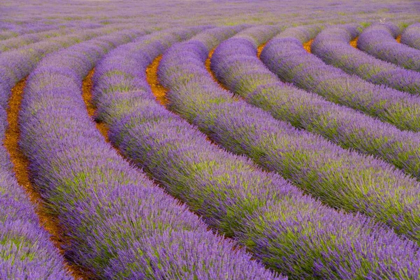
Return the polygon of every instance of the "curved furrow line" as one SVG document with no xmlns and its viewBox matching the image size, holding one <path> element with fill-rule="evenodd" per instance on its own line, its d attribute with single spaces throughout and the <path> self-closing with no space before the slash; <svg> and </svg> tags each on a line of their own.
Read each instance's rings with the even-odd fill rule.
<svg viewBox="0 0 420 280">
<path fill-rule="evenodd" d="M 315 94 L 307 92 L 281 82 L 276 75 L 270 72 L 258 58 L 256 54 L 256 46 L 262 42 L 255 39 L 248 39 L 240 34 L 224 42 L 217 48 L 212 60 L 212 70 L 220 82 L 233 92 L 241 96 L 249 103 L 270 112 L 272 116 L 277 119 L 289 122 L 294 126 L 319 134 L 345 148 L 349 148 L 380 157 L 420 180 L 420 141 L 418 133 L 407 131 L 402 131 L 391 125 L 343 106 L 330 102 Z M 256 29 L 256 36 L 261 32 Z"/>
<path fill-rule="evenodd" d="M 168 192 L 186 201 L 191 208 L 201 214 L 207 223 L 233 237 L 246 246 L 268 266 L 288 274 L 293 279 L 305 278 L 336 279 L 360 277 L 410 279 L 417 277 L 418 248 L 411 242 L 403 241 L 390 230 L 375 224 L 372 220 L 361 215 L 346 214 L 332 209 L 305 195 L 274 173 L 266 173 L 244 158 L 232 155 L 210 144 L 205 136 L 174 114 L 167 111 L 155 101 L 143 74 L 137 72 L 139 68 L 144 70 L 157 54 L 154 47 L 144 47 L 133 66 L 109 67 L 104 61 L 103 67 L 127 77 L 124 89 L 116 89 L 114 94 L 104 93 L 104 84 L 108 83 L 106 76 L 98 75 L 95 99 L 100 112 L 99 116 L 109 124 L 111 140 L 127 156 L 135 163 L 144 167 L 164 184 Z M 164 79 L 164 86 L 168 88 L 169 106 L 215 136 L 222 134 L 208 127 L 225 129 L 227 134 L 234 136 L 233 127 L 246 131 L 255 131 L 261 124 L 250 127 L 237 125 L 239 120 L 250 121 L 239 109 L 245 109 L 242 101 L 234 101 L 231 106 L 224 106 L 232 100 L 224 90 L 219 88 L 205 68 L 207 55 L 217 42 L 194 38 L 186 43 L 172 47 L 164 56 L 159 67 L 159 77 Z M 242 132 L 231 144 L 237 148 L 244 147 L 246 137 Z M 201 122 L 207 113 L 212 123 L 204 127 Z M 220 127 L 219 114 L 231 126 Z M 108 63 L 121 60 L 120 56 L 116 53 L 114 58 L 110 58 Z M 216 107 L 225 107 L 224 112 L 212 110 Z M 267 157 L 261 148 L 260 159 Z M 263 112 L 258 111 L 258 115 L 268 116 Z M 347 259 L 344 268 L 341 259 Z M 398 267 L 391 264 L 398 260 Z M 135 58 L 128 58 L 131 63 Z M 227 112 L 232 112 L 227 119 Z M 261 137 L 268 135 L 262 132 Z M 268 151 L 273 149 L 264 147 Z"/>
<path fill-rule="evenodd" d="M 396 48 L 401 49 L 402 46 L 395 42 L 396 33 L 400 30 L 395 26 L 387 24 L 391 27 L 383 25 L 375 25 L 367 28 L 358 36 L 357 49 L 349 47 L 349 41 L 358 35 L 359 31 L 356 26 L 340 27 L 334 27 L 328 28 L 321 32 L 316 38 L 313 45 L 313 53 L 319 57 L 326 63 L 340 68 L 349 74 L 356 75 L 369 82 L 380 85 L 384 85 L 401 91 L 408 92 L 417 96 L 420 92 L 420 73 L 412 70 L 408 70 L 391 63 L 375 58 L 373 50 L 369 51 L 374 45 L 378 48 L 383 49 L 387 46 L 383 44 L 380 46 L 369 42 L 374 38 L 371 30 L 382 29 L 383 33 L 388 33 L 389 36 Z M 405 60 L 401 56 L 401 61 Z M 386 57 L 382 56 L 383 60 Z M 392 27 L 395 29 L 393 32 Z"/>
<path fill-rule="evenodd" d="M 95 119 L 95 115 L 97 109 L 93 102 L 93 97 L 92 93 L 93 91 L 93 77 L 95 72 L 95 68 L 92 68 L 87 75 L 83 80 L 82 85 L 82 97 L 87 110 L 88 115 L 91 119 Z M 105 123 L 100 121 L 95 121 L 95 124 L 96 128 L 101 134 L 104 137 L 105 141 L 109 143 L 109 137 L 108 135 L 109 129 Z"/>
<path fill-rule="evenodd" d="M 17 111 L 26 80 L 22 80 L 12 90 L 10 105 L 7 112 L 0 106 L 0 138 L 4 145 L 0 145 L 0 267 L 0 279 L 26 279 L 30 277 L 34 279 L 73 279 L 69 272 L 69 267 L 64 264 L 64 259 L 52 243 L 59 243 L 54 233 L 56 229 L 54 224 L 47 219 L 43 207 L 39 202 L 39 197 L 25 179 L 24 162 L 16 161 L 16 153 L 12 152 L 11 160 L 8 153 L 17 142 L 18 130 L 16 129 L 17 123 Z M 19 183 L 16 181 L 15 174 L 17 176 Z"/>
<path fill-rule="evenodd" d="M 349 44 L 353 47 L 357 49 L 357 44 L 359 37 L 358 36 L 354 37 L 354 38 L 350 40 Z"/>
<path fill-rule="evenodd" d="M 401 43 L 409 46 L 416 49 L 420 50 L 420 23 L 416 23 L 409 26 L 405 29 L 401 35 Z"/>
<path fill-rule="evenodd" d="M 415 49 L 403 44 L 401 44 L 397 41 L 400 36 L 400 29 L 393 30 L 388 25 L 378 24 L 368 28 L 361 33 L 358 47 L 365 52 L 377 58 L 400 66 L 404 68 L 413 70 L 420 71 L 420 50 Z M 420 85 L 416 89 L 415 93 L 420 94 Z"/>
<path fill-rule="evenodd" d="M 308 41 L 303 44 L 303 48 L 309 53 L 311 53 L 311 50 L 312 44 L 314 40 L 315 39 L 312 39 Z"/>
<path fill-rule="evenodd" d="M 281 33 L 270 41 L 264 49 L 260 58 L 268 68 L 284 81 L 293 83 L 302 89 L 319 94 L 328 100 L 360 111 L 390 123 L 403 130 L 420 131 L 420 98 L 413 95 L 382 86 L 369 83 L 356 76 L 347 74 L 343 70 L 327 64 L 314 55 L 308 53 L 304 50 L 300 39 L 302 31 L 305 27 L 289 29 L 285 35 Z M 329 47 L 335 45 L 334 52 L 329 52 L 329 58 L 335 57 L 332 61 L 334 65 L 343 64 L 356 68 L 359 63 L 355 56 L 348 56 L 344 54 L 354 51 L 360 52 L 348 44 L 353 36 L 344 29 L 330 28 L 324 31 L 327 36 L 330 31 L 335 35 L 327 37 L 338 41 L 337 45 L 330 43 Z M 322 38 L 319 34 L 312 45 L 312 51 L 319 55 L 320 51 L 315 44 Z M 339 55 L 343 49 L 343 55 Z M 337 35 L 342 34 L 342 38 Z"/>
<path fill-rule="evenodd" d="M 169 102 L 166 95 L 167 91 L 159 82 L 157 73 L 158 67 L 162 58 L 162 54 L 158 56 L 149 64 L 149 65 L 146 70 L 146 76 L 147 82 L 150 86 L 153 93 L 156 99 L 161 105 L 166 106 Z"/>
<path fill-rule="evenodd" d="M 125 278 L 142 279 L 273 279 L 277 278 L 250 258 L 242 249 L 234 250 L 234 244 L 208 231 L 206 226 L 182 204 L 167 195 L 150 181 L 147 177 L 121 158 L 99 133 L 90 119 L 81 95 L 82 80 L 105 52 L 111 48 L 129 40 L 117 37 L 104 42 L 98 40 L 81 44 L 45 59 L 30 78 L 21 116 L 23 126 L 22 145 L 32 164 L 35 180 L 43 189 L 43 195 L 57 214 L 60 224 L 66 227 L 71 243 L 70 247 L 65 248 L 69 257 L 92 272 L 92 278 L 119 279 Z M 170 37 L 176 40 L 191 36 L 197 29 L 172 31 Z M 67 72 L 57 71 L 53 65 L 56 60 L 61 61 Z M 113 80 L 112 89 L 123 87 L 117 80 Z"/>
</svg>

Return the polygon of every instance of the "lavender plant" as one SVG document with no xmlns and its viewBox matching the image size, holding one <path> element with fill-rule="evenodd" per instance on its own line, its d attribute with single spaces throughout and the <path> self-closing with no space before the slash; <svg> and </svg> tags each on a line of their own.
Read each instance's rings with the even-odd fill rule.
<svg viewBox="0 0 420 280">
<path fill-rule="evenodd" d="M 324 60 L 327 64 L 336 66 L 342 69 L 349 74 L 356 75 L 370 82 L 377 84 L 381 84 L 403 91 L 409 92 L 416 95 L 419 93 L 420 85 L 420 73 L 402 68 L 369 55 L 375 52 L 372 48 L 383 48 L 384 46 L 378 46 L 374 36 L 375 30 L 380 29 L 388 33 L 397 46 L 401 46 L 392 38 L 400 32 L 397 26 L 388 24 L 374 25 L 365 29 L 358 38 L 357 45 L 361 50 L 368 51 L 365 53 L 349 45 L 349 41 L 358 35 L 358 30 L 352 26 L 345 28 L 335 27 L 327 29 L 319 34 L 315 39 L 312 45 L 312 52 L 316 55 Z"/>
<path fill-rule="evenodd" d="M 420 179 L 420 144 L 418 134 L 408 131 L 402 131 L 391 125 L 348 108 L 328 101 L 318 95 L 301 90 L 289 84 L 282 83 L 275 74 L 269 71 L 257 57 L 257 47 L 267 41 L 273 34 L 270 29 L 257 27 L 244 31 L 219 45 L 212 56 L 211 67 L 216 76 L 228 89 L 244 98 L 248 103 L 268 111 L 274 118 L 289 122 L 294 126 L 319 134 L 345 148 L 351 148 L 366 153 L 378 156 Z"/>
<path fill-rule="evenodd" d="M 204 66 L 204 62 L 207 56 L 206 49 L 197 43 L 191 42 L 190 45 L 179 45 L 163 58 L 159 69 L 164 86 L 171 89 L 168 94 L 171 102 L 171 108 L 202 129 L 214 140 L 233 152 L 247 155 L 266 168 L 278 172 L 299 186 L 332 206 L 350 211 L 360 211 L 392 226 L 396 231 L 409 237 L 414 240 L 419 241 L 417 229 L 419 222 L 416 214 L 420 207 L 418 203 L 419 191 L 419 183 L 387 163 L 370 156 L 365 156 L 353 151 L 345 150 L 316 135 L 295 129 L 290 124 L 275 120 L 271 115 L 240 100 L 231 99 L 229 92 L 224 91 L 214 82 Z"/>
<path fill-rule="evenodd" d="M 401 35 L 401 43 L 402 43 L 416 49 L 420 50 L 420 23 L 416 23 L 409 26 L 405 29 Z"/>
<path fill-rule="evenodd" d="M 400 279 L 412 279 L 420 276 L 416 265 L 419 259 L 417 246 L 403 237 L 398 237 L 392 230 L 360 214 L 348 214 L 333 209 L 306 195 L 276 174 L 265 172 L 245 157 L 234 155 L 210 143 L 205 135 L 176 114 L 172 113 L 157 103 L 147 83 L 145 74 L 147 66 L 168 47 L 158 38 L 146 39 L 120 47 L 109 53 L 96 69 L 94 98 L 98 108 L 98 118 L 109 125 L 110 140 L 134 163 L 144 168 L 163 184 L 168 192 L 186 202 L 190 208 L 201 215 L 206 223 L 239 241 L 268 266 L 287 274 L 293 279 L 350 279 L 360 277 L 378 279 L 386 277 Z M 166 86 L 172 87 L 168 98 L 177 104 L 175 91 L 182 91 L 186 88 L 190 89 L 183 100 L 200 98 L 200 102 L 190 107 L 196 116 L 209 113 L 210 109 L 232 99 L 224 93 L 217 98 L 205 97 L 207 91 L 221 91 L 211 81 L 203 65 L 209 50 L 233 33 L 222 29 L 211 29 L 185 43 L 174 46 L 166 52 L 159 68 L 160 77 L 164 78 Z M 249 121 L 234 108 L 237 104 L 232 104 L 232 114 L 236 114 L 245 121 Z M 193 81 L 199 83 L 200 87 L 189 88 Z M 241 127 L 253 131 L 255 127 Z M 245 144 L 241 140 L 237 146 Z"/>
<path fill-rule="evenodd" d="M 132 40 L 136 35 L 126 31 L 82 43 L 45 58 L 30 76 L 21 114 L 22 128 L 22 147 L 30 160 L 35 182 L 43 196 L 48 202 L 71 241 L 70 245 L 64 248 L 67 256 L 92 273 L 91 278 L 111 279 L 285 279 L 266 270 L 262 265 L 251 259 L 244 249 L 236 248 L 234 243 L 208 231 L 207 226 L 184 205 L 167 195 L 142 173 L 123 160 L 101 135 L 88 115 L 80 94 L 81 82 L 83 78 L 102 56 L 113 47 Z M 183 39 L 200 30 L 196 28 L 187 30 L 171 30 L 172 38 Z M 58 70 L 56 65 L 59 60 L 61 66 Z"/>
<path fill-rule="evenodd" d="M 399 29 L 394 28 L 394 30 L 388 25 L 378 24 L 368 28 L 362 32 L 358 41 L 358 48 L 382 60 L 387 61 L 405 68 L 417 71 L 420 71 L 420 51 L 397 42 L 394 38 L 401 33 Z M 400 75 L 392 74 L 395 75 L 392 79 L 397 79 Z M 420 91 L 418 87 L 414 93 L 418 94 Z M 409 76 L 403 75 L 404 78 Z"/>
<path fill-rule="evenodd" d="M 349 75 L 340 69 L 326 64 L 319 58 L 303 49 L 302 42 L 297 39 L 302 32 L 307 32 L 305 27 L 289 29 L 275 37 L 267 44 L 261 54 L 260 58 L 268 68 L 284 81 L 293 83 L 301 88 L 318 94 L 330 101 L 358 110 L 392 124 L 403 130 L 411 130 L 416 132 L 420 130 L 420 101 L 419 97 L 382 86 L 369 83 L 353 75 Z M 316 48 L 312 47 L 313 51 L 317 52 Z M 350 46 L 347 47 L 354 49 Z"/>
</svg>

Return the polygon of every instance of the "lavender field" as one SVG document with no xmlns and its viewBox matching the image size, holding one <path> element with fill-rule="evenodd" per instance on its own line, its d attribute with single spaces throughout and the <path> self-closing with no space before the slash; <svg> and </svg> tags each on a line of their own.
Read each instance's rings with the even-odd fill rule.
<svg viewBox="0 0 420 280">
<path fill-rule="evenodd" d="M 88 279 L 207 280 L 364 279 L 372 280 L 420 279 L 420 2 L 412 0 L 320 0 L 233 0 L 89 0 L 1 0 L 0 5 L 0 197 L 0 280 L 19 279 L 37 280 Z"/>
</svg>

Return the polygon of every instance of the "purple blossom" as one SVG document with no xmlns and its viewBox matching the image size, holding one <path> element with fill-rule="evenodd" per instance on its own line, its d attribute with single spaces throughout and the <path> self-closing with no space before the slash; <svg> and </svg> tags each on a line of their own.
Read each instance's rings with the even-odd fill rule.
<svg viewBox="0 0 420 280">
<path fill-rule="evenodd" d="M 143 74 L 153 58 L 162 53 L 159 40 L 155 44 L 149 40 L 136 42 L 113 51 L 99 64 L 95 73 L 95 100 L 98 107 L 98 118 L 110 126 L 110 140 L 135 164 L 144 168 L 164 185 L 168 192 L 186 202 L 190 208 L 201 215 L 206 223 L 239 241 L 268 266 L 289 275 L 293 279 L 311 278 L 328 279 L 348 279 L 359 277 L 377 279 L 381 277 L 418 278 L 418 247 L 412 242 L 397 236 L 392 230 L 360 214 L 348 214 L 333 209 L 306 195 L 275 173 L 265 172 L 245 157 L 232 154 L 210 143 L 205 135 L 179 116 L 167 110 L 155 101 Z M 217 37 L 219 42 L 234 34 L 232 30 L 222 28 L 207 31 L 187 42 L 175 45 L 165 52 L 159 68 L 159 76 L 164 84 L 171 89 L 168 95 L 171 107 L 205 131 L 215 140 L 231 150 L 240 150 L 249 147 L 248 137 L 260 137 L 269 145 L 269 132 L 258 135 L 253 134 L 261 125 L 250 121 L 246 114 L 255 113 L 260 116 L 259 120 L 270 127 L 273 122 L 267 113 L 260 110 L 252 110 L 242 102 L 232 100 L 230 93 L 221 90 L 204 68 L 204 62 L 210 50 L 216 46 L 216 41 L 207 39 Z M 269 160 L 268 155 L 273 147 L 263 146 L 252 151 L 254 158 L 259 157 L 261 161 Z M 233 136 L 225 141 L 218 113 L 224 120 L 226 133 Z M 106 86 L 115 84 L 113 75 L 120 79 L 121 87 Z M 132 63 L 126 65 L 122 58 Z M 289 127 L 290 132 L 299 133 Z M 334 146 L 337 151 L 343 151 Z M 141 83 L 145 89 L 140 88 Z"/>
<path fill-rule="evenodd" d="M 326 64 L 319 58 L 314 55 L 307 52 L 302 46 L 302 42 L 297 39 L 301 33 L 308 32 L 306 27 L 288 29 L 272 39 L 266 46 L 261 55 L 261 59 L 267 67 L 284 81 L 292 83 L 303 89 L 319 94 L 328 100 L 357 110 L 378 118 L 383 121 L 388 122 L 403 130 L 407 130 L 420 131 L 420 98 L 416 96 L 379 85 L 375 85 L 365 81 L 356 76 L 347 74 L 342 70 Z M 346 46 L 350 49 L 360 52 L 355 49 L 348 44 L 350 37 L 349 33 L 344 30 L 344 33 L 347 38 Z M 312 33 L 314 37 L 319 30 L 312 28 Z M 315 42 L 314 51 L 318 53 Z"/>
<path fill-rule="evenodd" d="M 395 37 L 400 34 L 400 30 L 393 26 L 381 24 L 376 24 L 364 30 L 361 34 L 358 41 L 358 47 L 369 54 L 382 60 L 387 61 L 405 68 L 417 71 L 420 71 L 420 50 L 415 49 L 403 44 L 399 43 L 395 40 Z M 414 93 L 418 94 L 420 89 L 418 86 L 417 89 Z"/>
<path fill-rule="evenodd" d="M 80 93 L 82 80 L 96 63 L 112 48 L 133 40 L 139 33 L 132 30 L 120 32 L 81 43 L 46 57 L 28 79 L 27 91 L 24 97 L 20 118 L 22 122 L 22 137 L 21 146 L 31 162 L 31 171 L 43 197 L 51 207 L 71 242 L 64 249 L 67 257 L 93 274 L 97 278 L 114 279 L 284 279 L 267 270 L 259 263 L 251 259 L 244 249 L 236 247 L 235 243 L 209 231 L 204 223 L 185 206 L 158 187 L 144 174 L 124 160 L 101 135 L 88 115 Z M 172 30 L 154 35 L 160 38 L 168 36 L 168 41 L 162 45 L 188 37 L 201 29 L 197 28 L 190 29 Z M 61 66 L 58 70 L 57 63 Z"/>
<path fill-rule="evenodd" d="M 352 75 L 356 75 L 370 82 L 377 84 L 381 84 L 417 95 L 420 88 L 420 73 L 413 71 L 404 69 L 393 64 L 383 61 L 372 56 L 375 52 L 374 48 L 379 48 L 377 43 L 378 37 L 384 37 L 384 32 L 389 34 L 383 38 L 391 37 L 395 43 L 397 47 L 402 46 L 397 43 L 393 37 L 400 32 L 396 26 L 381 24 L 383 25 L 374 25 L 365 29 L 358 38 L 357 45 L 360 50 L 350 46 L 349 41 L 359 34 L 355 26 L 350 26 L 346 28 L 335 27 L 324 29 L 315 39 L 312 45 L 312 52 L 319 57 L 323 59 L 326 63 L 340 68 Z M 375 36 L 375 30 L 379 29 L 383 32 Z M 368 52 L 366 53 L 362 52 L 361 50 Z M 381 48 L 385 47 L 381 44 Z"/>
<path fill-rule="evenodd" d="M 416 23 L 409 26 L 405 29 L 401 35 L 401 43 L 405 44 L 413 48 L 420 50 L 420 23 Z"/>
</svg>

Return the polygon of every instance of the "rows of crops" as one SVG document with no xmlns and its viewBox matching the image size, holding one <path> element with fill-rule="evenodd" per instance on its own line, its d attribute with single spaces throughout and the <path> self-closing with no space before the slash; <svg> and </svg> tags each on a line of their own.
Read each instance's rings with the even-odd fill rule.
<svg viewBox="0 0 420 280">
<path fill-rule="evenodd" d="M 12 2 L 7 0 L 0 6 L 6 13 L 0 20 L 0 138 L 3 144 L 0 148 L 0 279 L 250 279 L 420 279 L 420 90 L 420 26 L 416 4 L 379 2 L 327 5 L 306 0 L 301 3 L 267 1 L 209 2 L 206 8 L 200 0 L 186 3 L 158 0 L 155 5 L 132 1 L 63 4 L 53 1 L 41 11 L 42 1 Z M 187 13 L 181 9 L 190 9 L 190 18 L 180 20 Z M 247 18 L 239 16 L 238 11 L 247 12 Z"/>
</svg>

